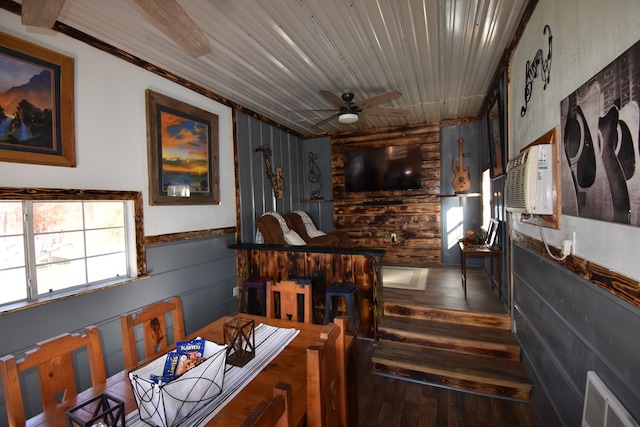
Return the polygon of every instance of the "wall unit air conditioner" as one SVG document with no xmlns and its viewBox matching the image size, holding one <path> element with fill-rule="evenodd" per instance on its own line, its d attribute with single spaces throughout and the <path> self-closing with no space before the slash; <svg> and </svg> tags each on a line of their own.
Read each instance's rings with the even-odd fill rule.
<svg viewBox="0 0 640 427">
<path fill-rule="evenodd" d="M 554 170 L 553 144 L 540 144 L 531 146 L 507 163 L 507 174 L 505 186 L 505 203 L 507 211 L 530 214 L 545 215 L 552 215 L 554 204 L 554 190 L 553 186 Z"/>
</svg>

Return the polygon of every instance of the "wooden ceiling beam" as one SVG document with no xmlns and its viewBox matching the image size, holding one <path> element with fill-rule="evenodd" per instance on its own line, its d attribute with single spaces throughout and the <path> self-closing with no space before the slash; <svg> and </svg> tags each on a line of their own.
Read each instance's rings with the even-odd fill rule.
<svg viewBox="0 0 640 427">
<path fill-rule="evenodd" d="M 43 28 L 52 28 L 57 20 L 65 1 L 66 0 L 22 0 L 22 24 L 25 25 Z"/>
<path fill-rule="evenodd" d="M 172 40 L 188 52 L 192 57 L 199 57 L 213 51 L 207 38 L 179 4 L 174 0 L 134 0 L 153 20 L 160 30 Z"/>
</svg>

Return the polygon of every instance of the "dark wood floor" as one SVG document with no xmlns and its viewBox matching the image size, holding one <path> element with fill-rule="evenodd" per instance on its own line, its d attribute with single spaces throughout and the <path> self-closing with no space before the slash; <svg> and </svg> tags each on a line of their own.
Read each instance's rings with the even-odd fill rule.
<svg viewBox="0 0 640 427">
<path fill-rule="evenodd" d="M 465 302 L 462 285 L 460 267 L 437 265 L 435 266 L 428 266 L 429 270 L 426 289 L 422 291 L 414 291 L 390 288 L 383 288 L 383 301 L 406 302 L 415 305 L 444 308 L 467 311 L 503 314 L 507 313 L 505 306 L 499 302 L 496 289 L 492 286 L 486 273 L 481 268 L 467 267 L 467 298 Z"/>
<path fill-rule="evenodd" d="M 505 426 L 522 427 L 535 427 L 535 421 L 528 403 L 504 399 L 492 398 L 475 394 L 460 392 L 387 377 L 372 373 L 371 356 L 374 349 L 374 341 L 358 340 L 358 412 L 359 426 L 366 427 L 418 426 L 443 427 L 467 426 L 472 427 L 501 427 Z M 461 283 L 459 267 L 430 266 L 426 291 L 409 291 L 386 288 L 382 290 L 384 299 L 406 300 L 414 304 L 483 312 L 506 313 L 505 308 L 498 302 L 496 290 L 491 288 L 490 283 L 481 269 L 471 269 L 468 273 L 468 297 L 465 303 Z M 355 396 L 351 396 L 352 403 Z"/>
</svg>

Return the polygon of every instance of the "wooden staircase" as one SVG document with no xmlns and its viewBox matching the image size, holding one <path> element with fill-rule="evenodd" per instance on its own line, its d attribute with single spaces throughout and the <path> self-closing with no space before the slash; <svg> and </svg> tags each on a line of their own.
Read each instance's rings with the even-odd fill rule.
<svg viewBox="0 0 640 427">
<path fill-rule="evenodd" d="M 379 340 L 372 356 L 373 372 L 438 386 L 498 397 L 529 401 L 531 382 L 520 360 L 520 346 L 510 330 L 510 320 L 508 315 L 470 312 L 441 308 L 432 308 L 385 302 L 383 319 L 379 327 Z"/>
</svg>

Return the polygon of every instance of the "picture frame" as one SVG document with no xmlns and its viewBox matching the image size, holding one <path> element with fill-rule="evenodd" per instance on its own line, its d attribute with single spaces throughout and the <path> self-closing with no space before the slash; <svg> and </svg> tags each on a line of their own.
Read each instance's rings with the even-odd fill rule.
<svg viewBox="0 0 640 427">
<path fill-rule="evenodd" d="M 219 133 L 218 116 L 212 113 L 148 89 L 146 93 L 148 140 L 148 158 L 150 198 L 150 205 L 199 205 L 220 203 L 219 182 Z"/>
<path fill-rule="evenodd" d="M 0 161 L 70 167 L 76 167 L 74 92 L 74 59 L 6 34 L 0 32 L 0 80 L 4 86 L 3 94 L 10 93 L 14 96 L 0 96 L 0 122 L 6 122 L 0 128 L 0 151 Z"/>
<path fill-rule="evenodd" d="M 491 177 L 496 178 L 505 174 L 505 160 L 506 156 L 505 149 L 504 136 L 502 131 L 504 122 L 503 113 L 503 108 L 500 93 L 498 90 L 493 96 L 488 103 L 489 107 L 487 111 L 487 129 L 488 135 L 491 170 Z"/>
</svg>

